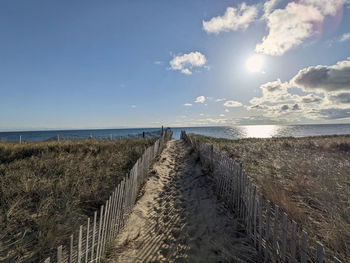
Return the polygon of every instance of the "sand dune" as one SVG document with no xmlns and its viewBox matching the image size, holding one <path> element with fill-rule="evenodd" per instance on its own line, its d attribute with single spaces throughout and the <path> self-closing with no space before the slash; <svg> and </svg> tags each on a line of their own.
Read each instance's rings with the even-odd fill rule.
<svg viewBox="0 0 350 263">
<path fill-rule="evenodd" d="M 145 186 L 144 193 L 135 206 L 123 230 L 108 253 L 106 262 L 257 262 L 256 250 L 251 246 L 242 229 L 234 218 L 234 214 L 230 212 L 224 204 L 215 197 L 213 185 L 210 179 L 201 169 L 200 165 L 197 161 L 196 154 L 180 140 L 173 140 L 168 143 L 159 160 L 154 166 L 150 177 Z"/>
</svg>

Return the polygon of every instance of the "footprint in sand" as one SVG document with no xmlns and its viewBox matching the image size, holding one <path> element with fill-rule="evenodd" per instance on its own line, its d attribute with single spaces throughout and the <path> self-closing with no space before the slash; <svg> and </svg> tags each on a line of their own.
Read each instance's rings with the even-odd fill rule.
<svg viewBox="0 0 350 263">
<path fill-rule="evenodd" d="M 164 246 L 166 247 L 162 247 L 160 250 L 160 254 L 164 257 L 167 258 L 169 254 L 169 246 Z"/>
<path fill-rule="evenodd" d="M 163 222 L 166 223 L 170 221 L 170 217 L 167 215 L 166 214 L 163 218 Z"/>
<path fill-rule="evenodd" d="M 172 236 L 176 239 L 180 236 L 181 232 L 181 229 L 173 229 L 171 232 Z"/>
</svg>

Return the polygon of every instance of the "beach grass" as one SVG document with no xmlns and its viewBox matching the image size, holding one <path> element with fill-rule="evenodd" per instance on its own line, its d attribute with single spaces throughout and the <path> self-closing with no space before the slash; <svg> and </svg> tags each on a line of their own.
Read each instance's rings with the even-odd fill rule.
<svg viewBox="0 0 350 263">
<path fill-rule="evenodd" d="M 0 262 L 19 262 L 30 259 L 38 261 L 55 252 L 56 247 L 64 242 L 83 223 L 108 199 L 109 195 L 115 187 L 128 172 L 147 147 L 153 144 L 156 139 L 126 139 L 115 141 L 96 141 L 92 140 L 84 141 L 46 142 L 8 143 L 0 143 L 0 258 Z"/>
<path fill-rule="evenodd" d="M 280 206 L 301 226 L 308 232 L 311 244 L 316 240 L 321 241 L 330 255 L 335 255 L 345 262 L 350 256 L 350 135 L 321 136 L 297 138 L 271 138 L 261 139 L 253 138 L 234 140 L 216 138 L 191 134 L 191 139 L 198 139 L 202 142 L 213 144 L 215 150 L 220 152 L 239 162 L 243 163 L 243 167 L 265 198 Z"/>
</svg>

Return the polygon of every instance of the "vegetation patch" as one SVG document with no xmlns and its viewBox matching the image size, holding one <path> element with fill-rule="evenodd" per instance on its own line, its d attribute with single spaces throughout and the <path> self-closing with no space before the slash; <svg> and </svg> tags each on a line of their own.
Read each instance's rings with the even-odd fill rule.
<svg viewBox="0 0 350 263">
<path fill-rule="evenodd" d="M 238 162 L 242 162 L 247 174 L 255 183 L 260 191 L 265 197 L 281 207 L 300 225 L 308 232 L 311 241 L 319 240 L 325 245 L 328 252 L 344 260 L 350 258 L 350 135 L 318 136 L 313 137 L 293 138 L 244 139 L 234 140 L 215 138 L 191 134 L 191 139 L 198 139 L 202 142 L 213 144 L 215 150 L 223 153 Z"/>
<path fill-rule="evenodd" d="M 37 261 L 55 252 L 57 246 L 65 242 L 74 231 L 105 202 L 115 187 L 128 172 L 147 147 L 152 145 L 157 139 L 128 139 L 115 141 L 83 141 L 16 143 L 0 143 L 0 262 L 18 262 L 31 259 Z"/>
</svg>

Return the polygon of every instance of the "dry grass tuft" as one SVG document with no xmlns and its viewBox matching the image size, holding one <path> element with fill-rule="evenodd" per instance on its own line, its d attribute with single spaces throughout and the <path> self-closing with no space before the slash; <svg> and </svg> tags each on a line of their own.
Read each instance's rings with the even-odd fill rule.
<svg viewBox="0 0 350 263">
<path fill-rule="evenodd" d="M 350 258 L 350 139 L 350 135 L 305 137 L 301 138 L 279 138 L 230 140 L 194 135 L 190 135 L 206 143 L 213 143 L 215 149 L 238 161 L 243 163 L 244 168 L 263 194 L 268 199 L 282 207 L 298 224 L 304 227 L 313 241 L 319 240 L 325 245 L 328 252 L 344 260 Z"/>
<path fill-rule="evenodd" d="M 131 168 L 146 148 L 154 143 L 155 139 L 137 139 L 133 140 L 107 141 L 46 142 L 30 143 L 0 143 L 0 261 L 20 262 L 26 259 L 31 259 L 37 261 L 44 258 L 50 253 L 55 253 L 56 247 L 66 240 L 72 232 L 101 206 L 121 179 Z"/>
</svg>

